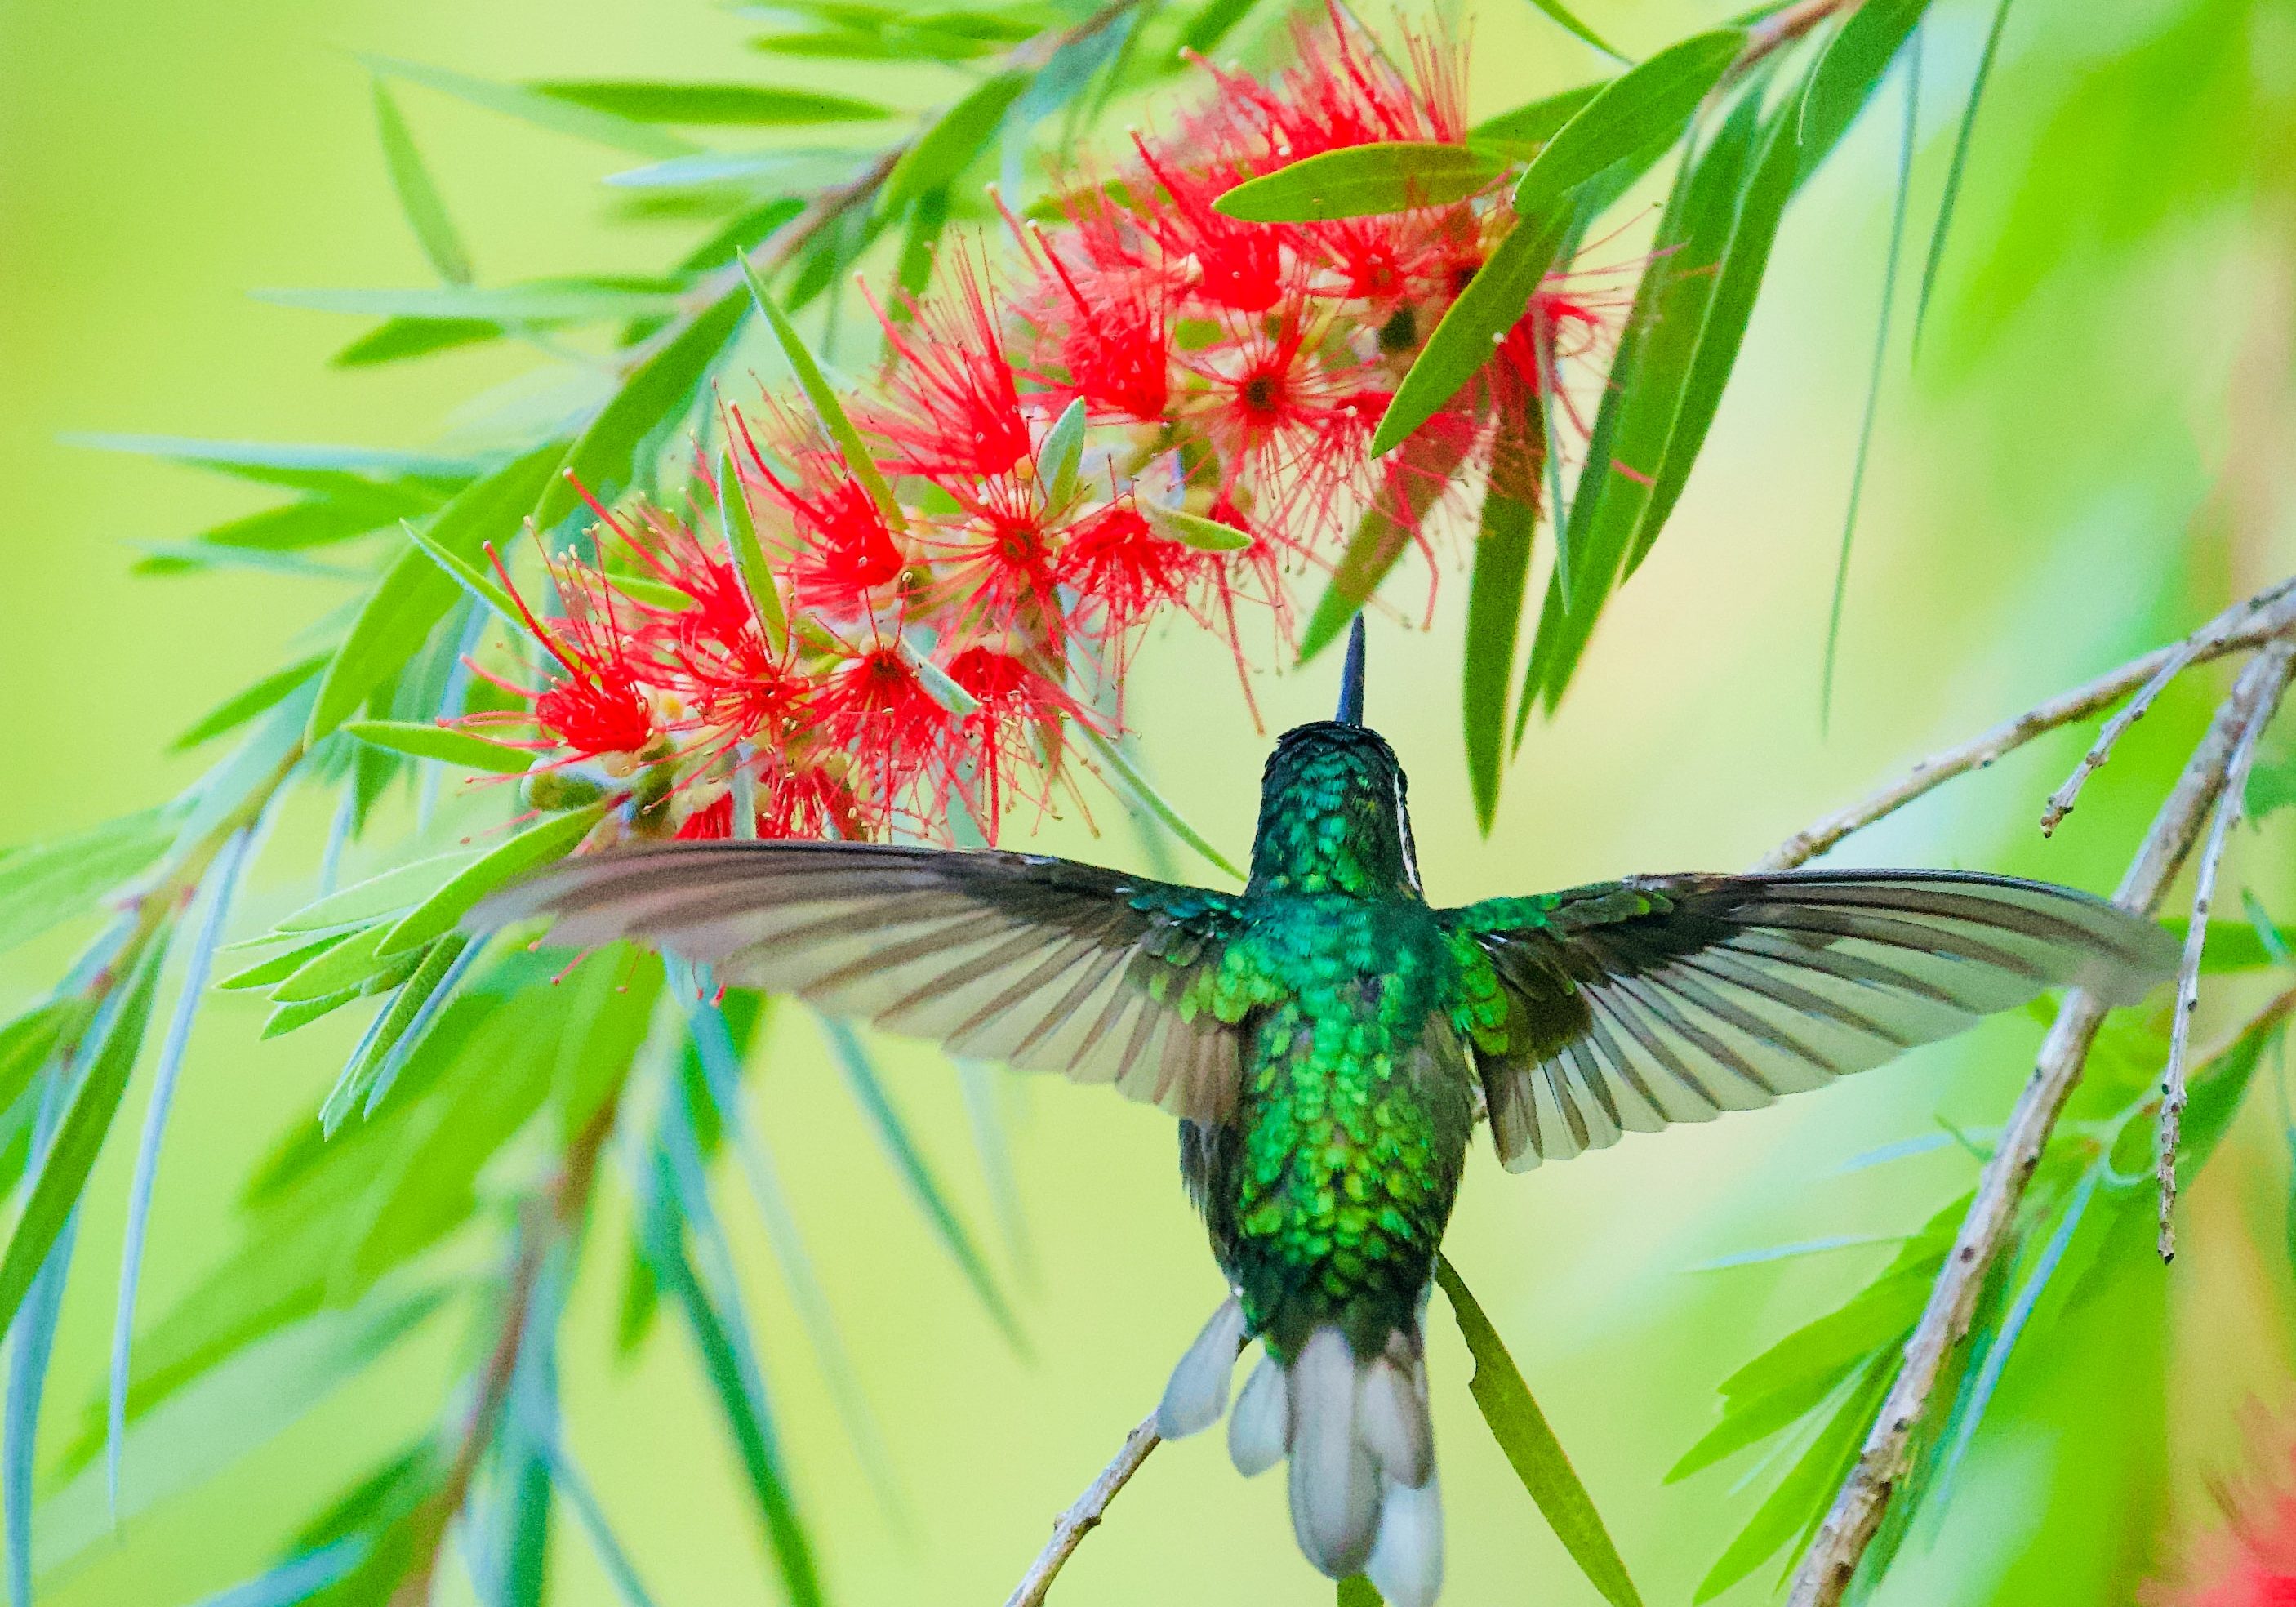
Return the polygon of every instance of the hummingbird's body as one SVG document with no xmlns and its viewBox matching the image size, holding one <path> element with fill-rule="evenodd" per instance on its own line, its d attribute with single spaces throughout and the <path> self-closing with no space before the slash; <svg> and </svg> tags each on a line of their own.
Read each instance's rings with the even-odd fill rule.
<svg viewBox="0 0 2296 1607">
<path fill-rule="evenodd" d="M 1338 718 L 1286 732 L 1267 763 L 1248 886 L 1241 895 L 1164 883 L 1046 857 L 847 843 L 696 841 L 618 850 L 568 862 L 488 901 L 474 926 L 551 914 L 555 940 L 579 947 L 630 937 L 712 966 L 721 983 L 799 994 L 824 1010 L 944 1043 L 955 1053 L 1107 1084 L 1179 1118 L 1183 1173 L 1231 1292 L 1172 1373 L 1158 1416 L 1168 1438 L 1204 1429 L 1223 1414 L 1239 1349 L 1257 1340 L 1264 1354 L 1234 1406 L 1229 1450 L 1248 1475 L 1288 1460 L 1294 1532 L 1309 1560 L 1334 1578 L 1366 1571 L 1392 1607 L 1429 1607 L 1441 1582 L 1441 1521 L 1419 1325 L 1475 1122 L 1487 1116 L 1498 1159 L 1513 1171 L 1831 1081 L 2062 985 L 2130 1004 L 2172 971 L 2177 947 L 2161 929 L 2087 896 L 2043 884 L 1964 873 L 1841 871 L 1645 877 L 1447 908 L 1430 907 L 1419 881 L 1400 766 L 1363 719 L 1359 621 Z"/>
</svg>

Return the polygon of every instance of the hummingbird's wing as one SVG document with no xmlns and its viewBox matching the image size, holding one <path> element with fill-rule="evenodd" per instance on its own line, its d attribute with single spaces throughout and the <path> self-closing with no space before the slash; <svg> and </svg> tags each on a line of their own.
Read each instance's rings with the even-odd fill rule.
<svg viewBox="0 0 2296 1607">
<path fill-rule="evenodd" d="M 798 995 L 829 1013 L 867 1021 L 899 1034 L 937 1040 L 956 1054 L 1063 1073 L 1079 1083 L 1113 1083 L 1121 1093 L 1199 1122 L 1222 1122 L 1233 1110 L 1241 1073 L 1240 1029 L 1217 1015 L 1209 996 L 1238 901 L 1217 892 L 1136 878 L 1068 860 L 1011 853 L 837 842 L 718 841 L 652 844 L 568 860 L 484 901 L 464 924 L 485 931 L 536 915 L 553 916 L 550 941 L 580 949 L 626 938 L 709 966 L 720 983 Z"/>
<path fill-rule="evenodd" d="M 2086 987 L 2115 1004 L 2133 1004 L 2174 971 L 2178 947 L 2164 929 L 2086 894 L 2036 882 L 1972 873 L 1818 871 L 1741 876 L 1706 874 L 1644 877 L 1528 898 L 1497 898 L 1442 913 L 1449 930 L 1477 941 L 1497 972 L 1505 1026 L 1481 1037 L 1477 1054 L 1497 1150 L 1511 1170 L 1613 1144 L 1620 1135 L 1752 1107 L 1872 1066 L 2060 986 Z"/>
</svg>

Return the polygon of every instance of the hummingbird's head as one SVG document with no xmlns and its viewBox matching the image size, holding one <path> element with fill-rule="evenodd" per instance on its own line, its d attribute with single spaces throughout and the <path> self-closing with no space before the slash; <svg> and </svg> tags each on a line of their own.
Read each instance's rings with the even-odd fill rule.
<svg viewBox="0 0 2296 1607">
<path fill-rule="evenodd" d="M 1338 892 L 1366 897 L 1420 894 L 1421 885 L 1407 809 L 1406 776 L 1386 740 L 1363 724 L 1365 658 L 1363 624 L 1359 615 L 1351 630 L 1337 718 L 1300 726 L 1283 734 L 1265 767 L 1260 812 L 1253 846 L 1250 886 L 1252 891 L 1304 893 Z"/>
</svg>

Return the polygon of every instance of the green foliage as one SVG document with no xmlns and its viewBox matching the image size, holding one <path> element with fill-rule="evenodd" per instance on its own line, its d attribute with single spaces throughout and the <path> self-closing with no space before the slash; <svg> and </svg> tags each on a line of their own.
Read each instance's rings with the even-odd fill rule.
<svg viewBox="0 0 2296 1607">
<path fill-rule="evenodd" d="M 0 852 L 0 950 L 12 948 L 86 909 L 95 899 L 153 865 L 176 840 L 178 821 L 168 810 L 153 809 L 108 822 L 77 835 Z"/>
</svg>

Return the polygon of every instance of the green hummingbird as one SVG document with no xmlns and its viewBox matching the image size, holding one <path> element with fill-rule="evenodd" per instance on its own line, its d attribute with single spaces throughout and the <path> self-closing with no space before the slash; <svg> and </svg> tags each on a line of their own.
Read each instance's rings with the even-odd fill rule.
<svg viewBox="0 0 2296 1607">
<path fill-rule="evenodd" d="M 1822 1085 L 2065 985 L 2133 1004 L 2173 971 L 2177 947 L 2162 929 L 2086 894 L 2043 883 L 1956 871 L 1838 871 L 1637 876 L 1555 892 L 1431 907 L 1416 865 L 1404 774 L 1390 746 L 1365 723 L 1361 619 L 1351 635 L 1337 717 L 1285 732 L 1267 763 L 1248 884 L 1240 894 L 1175 884 L 1032 853 L 818 841 L 678 842 L 606 851 L 547 870 L 492 898 L 473 919 L 482 930 L 547 914 L 554 941 L 580 948 L 628 938 L 709 966 L 721 983 L 796 995 L 831 1013 L 944 1044 L 952 1053 L 1110 1085 L 1178 1119 L 1181 1170 L 1231 1292 L 1174 1370 L 1158 1411 L 1167 1437 L 1200 1431 L 1222 1417 L 1240 1350 L 1255 1339 L 1264 1350 L 1229 1415 L 1229 1451 L 1246 1476 L 1288 1459 L 1292 1526 L 1307 1559 L 1334 1579 L 1365 1572 L 1393 1607 L 1429 1607 L 1442 1581 L 1442 1529 L 1420 1324 L 1475 1124 L 1487 1119 L 1500 1162 L 1513 1171 Z"/>
</svg>

